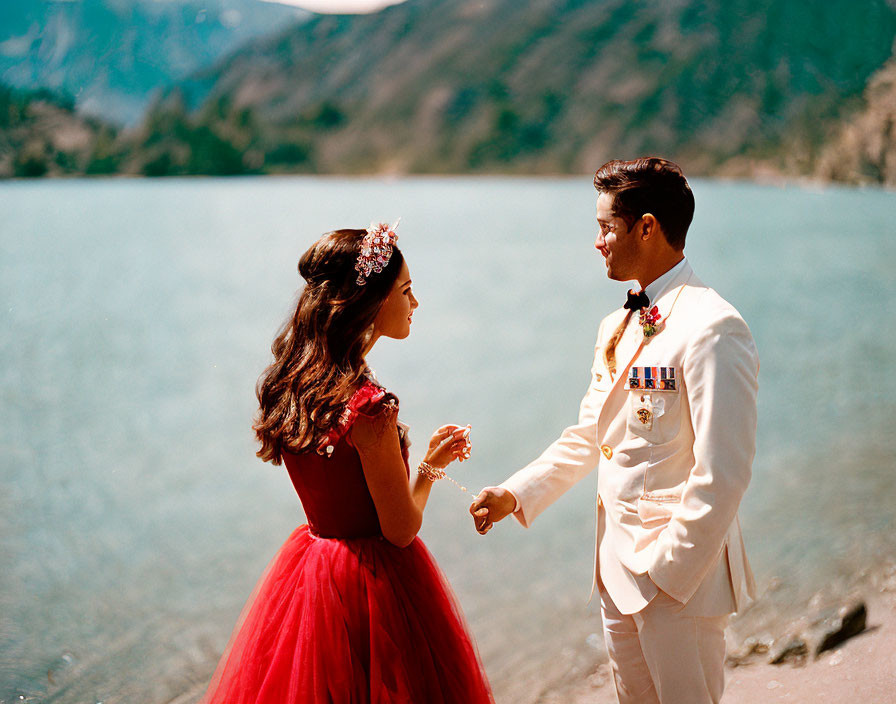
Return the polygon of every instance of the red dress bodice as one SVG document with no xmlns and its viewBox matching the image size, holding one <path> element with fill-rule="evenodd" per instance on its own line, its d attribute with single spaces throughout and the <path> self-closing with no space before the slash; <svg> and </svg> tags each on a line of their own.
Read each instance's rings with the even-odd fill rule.
<svg viewBox="0 0 896 704">
<path fill-rule="evenodd" d="M 367 486 L 359 454 L 350 441 L 349 432 L 352 424 L 359 415 L 375 415 L 391 405 L 398 405 L 395 397 L 368 380 L 353 396 L 341 418 L 339 425 L 324 438 L 316 450 L 299 453 L 283 452 L 282 459 L 303 506 L 310 530 L 316 535 L 326 538 L 352 538 L 382 536 L 375 506 Z M 407 466 L 407 451 L 404 442 L 402 449 Z"/>
<path fill-rule="evenodd" d="M 300 454 L 283 452 L 283 460 L 295 489 L 299 496 L 311 531 L 318 536 L 328 538 L 345 538 L 368 537 L 382 535 L 374 503 L 367 487 L 359 454 L 343 436 L 331 457 L 321 456 L 314 452 L 307 452 Z"/>
</svg>

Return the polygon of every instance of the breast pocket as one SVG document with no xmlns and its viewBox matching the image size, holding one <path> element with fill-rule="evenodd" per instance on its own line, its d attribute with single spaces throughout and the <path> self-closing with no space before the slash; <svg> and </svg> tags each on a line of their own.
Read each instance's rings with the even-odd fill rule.
<svg viewBox="0 0 896 704">
<path fill-rule="evenodd" d="M 628 391 L 627 410 L 627 427 L 628 431 L 652 444 L 659 444 L 671 441 L 678 432 L 680 425 L 680 382 L 676 376 L 676 367 L 632 367 L 627 382 Z"/>
</svg>

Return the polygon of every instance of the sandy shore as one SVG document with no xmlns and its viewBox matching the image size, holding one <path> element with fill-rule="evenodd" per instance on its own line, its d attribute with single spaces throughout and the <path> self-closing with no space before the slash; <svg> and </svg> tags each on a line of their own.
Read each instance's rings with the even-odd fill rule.
<svg viewBox="0 0 896 704">
<path fill-rule="evenodd" d="M 868 620 L 865 631 L 803 666 L 773 665 L 762 662 L 734 668 L 728 670 L 728 684 L 723 700 L 724 704 L 754 704 L 758 702 L 816 702 L 882 704 L 896 701 L 896 593 L 885 592 L 867 596 Z"/>
<path fill-rule="evenodd" d="M 723 704 L 771 704 L 779 702 L 798 703 L 829 702 L 839 704 L 884 704 L 896 701 L 896 592 L 864 593 L 868 610 L 867 628 L 864 632 L 801 666 L 768 664 L 767 659 L 757 658 L 748 664 L 727 668 L 725 693 L 722 700 Z M 607 665 L 600 665 L 586 681 L 542 696 L 537 704 L 613 704 L 617 701 Z"/>
</svg>

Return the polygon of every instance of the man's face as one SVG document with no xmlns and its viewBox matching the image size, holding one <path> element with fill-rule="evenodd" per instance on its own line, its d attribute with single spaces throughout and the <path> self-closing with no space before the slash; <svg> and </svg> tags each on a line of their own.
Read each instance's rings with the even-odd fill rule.
<svg viewBox="0 0 896 704">
<path fill-rule="evenodd" d="M 613 214 L 614 194 L 600 193 L 597 201 L 596 214 L 599 230 L 594 246 L 605 257 L 608 278 L 619 281 L 626 281 L 636 279 L 637 265 L 639 253 L 638 242 L 634 230 L 637 221 L 630 230 L 623 219 Z"/>
</svg>

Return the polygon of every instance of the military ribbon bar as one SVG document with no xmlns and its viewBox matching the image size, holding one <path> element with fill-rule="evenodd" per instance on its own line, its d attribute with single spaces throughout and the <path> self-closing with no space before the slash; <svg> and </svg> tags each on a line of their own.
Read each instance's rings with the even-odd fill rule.
<svg viewBox="0 0 896 704">
<path fill-rule="evenodd" d="M 630 374 L 628 380 L 628 389 L 664 391 L 677 391 L 677 383 L 675 369 L 674 367 L 631 367 Z"/>
</svg>

